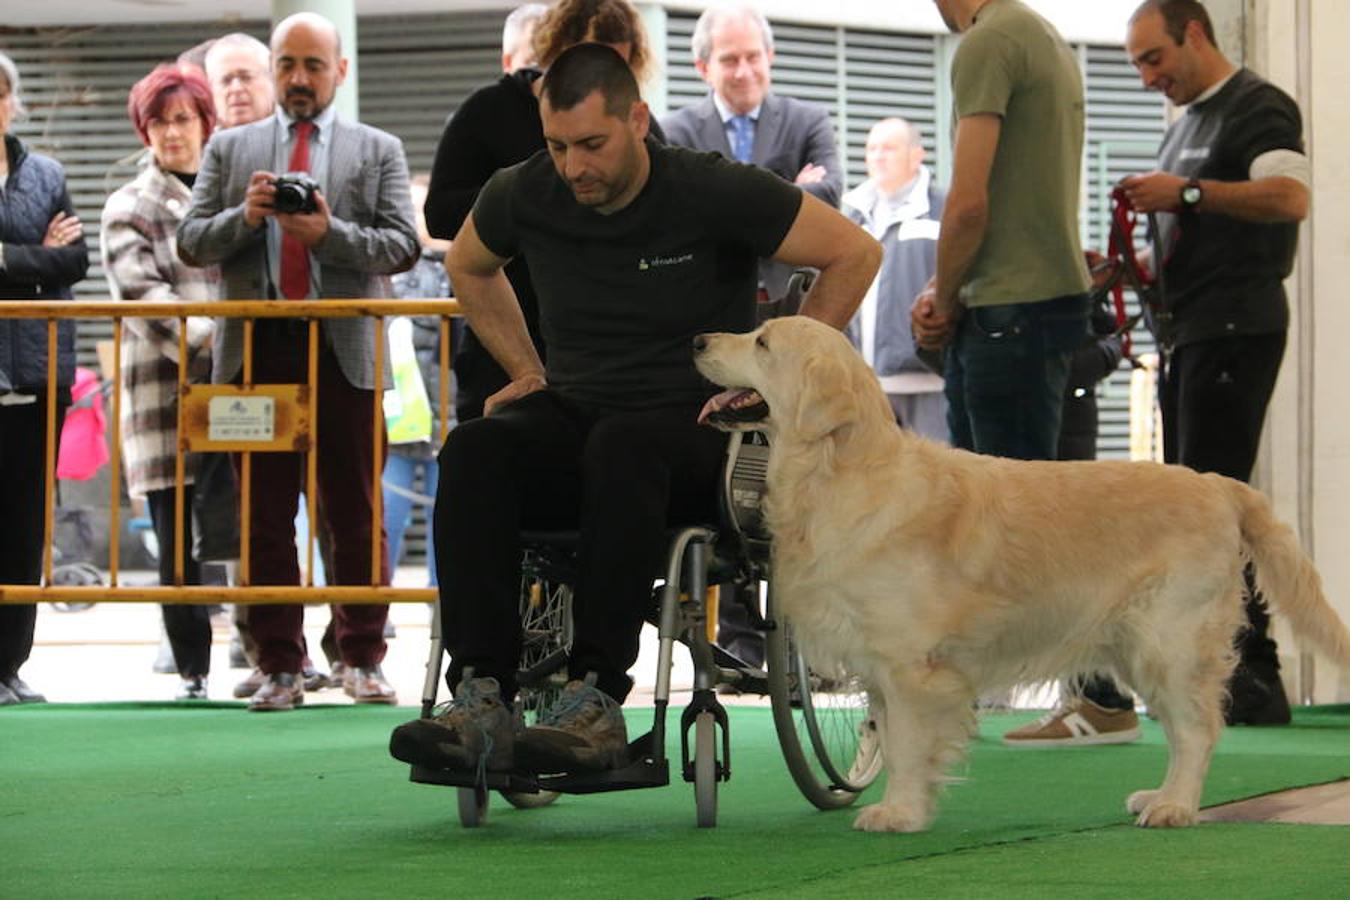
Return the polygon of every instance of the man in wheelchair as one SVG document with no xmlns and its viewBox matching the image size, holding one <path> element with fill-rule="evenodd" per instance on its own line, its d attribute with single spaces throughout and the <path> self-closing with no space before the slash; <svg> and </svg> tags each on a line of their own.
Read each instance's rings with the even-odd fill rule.
<svg viewBox="0 0 1350 900">
<path fill-rule="evenodd" d="M 772 173 L 720 157 L 662 145 L 647 137 L 651 114 L 624 59 L 607 45 L 583 44 L 562 54 L 542 80 L 541 116 L 548 150 L 491 178 L 454 242 L 446 265 L 472 328 L 514 380 L 486 402 L 487 416 L 455 428 L 438 458 L 441 472 L 434 517 L 443 634 L 452 660 L 446 677 L 456 699 L 435 716 L 400 725 L 391 738 L 391 754 L 406 762 L 440 768 L 486 771 L 571 772 L 622 767 L 628 742 L 620 706 L 633 685 L 626 672 L 637 658 L 643 617 L 666 546 L 667 526 L 713 520 L 726 436 L 697 424 L 698 411 L 714 390 L 692 366 L 691 338 L 705 331 L 746 331 L 754 326 L 757 259 L 767 257 L 821 270 L 801 312 L 843 328 L 880 265 L 879 245 L 840 214 Z M 527 729 L 510 713 L 522 643 L 518 598 L 524 530 L 579 530 L 569 682 L 556 706 Z M 523 254 L 538 290 L 548 367 L 534 351 L 503 265 Z"/>
</svg>

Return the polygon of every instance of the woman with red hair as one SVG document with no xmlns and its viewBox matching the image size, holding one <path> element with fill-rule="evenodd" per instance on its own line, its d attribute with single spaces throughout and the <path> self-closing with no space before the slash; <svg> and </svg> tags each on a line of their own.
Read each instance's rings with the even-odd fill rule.
<svg viewBox="0 0 1350 900">
<path fill-rule="evenodd" d="M 138 176 L 111 195 L 102 213 L 101 254 L 113 298 L 131 301 L 206 301 L 218 297 L 219 270 L 186 266 L 176 255 L 176 227 L 187 211 L 204 144 L 216 123 L 211 90 L 202 70 L 187 64 L 167 64 L 157 67 L 131 89 L 126 110 L 136 132 L 149 151 Z M 187 318 L 187 360 L 179 360 L 179 318 L 127 318 L 121 356 L 121 429 L 128 493 L 146 500 L 158 545 L 160 584 L 174 584 L 175 537 L 174 533 L 178 365 L 187 365 L 189 382 L 209 381 L 213 321 L 207 317 Z M 177 699 L 206 699 L 212 634 L 207 606 L 163 605 L 164 624 L 182 682 Z M 192 557 L 192 467 L 188 465 L 183 510 L 184 584 L 200 584 L 200 565 Z"/>
</svg>

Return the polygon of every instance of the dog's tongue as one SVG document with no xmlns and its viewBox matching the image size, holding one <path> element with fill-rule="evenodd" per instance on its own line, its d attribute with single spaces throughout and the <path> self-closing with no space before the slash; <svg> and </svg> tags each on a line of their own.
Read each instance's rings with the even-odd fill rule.
<svg viewBox="0 0 1350 900">
<path fill-rule="evenodd" d="M 753 391 L 748 389 L 735 388 L 726 390 L 715 395 L 706 402 L 699 415 L 698 420 L 699 424 L 706 424 L 710 416 L 725 409 L 729 409 L 736 401 L 753 393 Z"/>
</svg>

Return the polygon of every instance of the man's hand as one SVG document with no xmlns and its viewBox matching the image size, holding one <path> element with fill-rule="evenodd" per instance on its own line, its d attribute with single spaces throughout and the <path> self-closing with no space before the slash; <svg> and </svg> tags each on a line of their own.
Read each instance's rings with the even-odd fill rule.
<svg viewBox="0 0 1350 900">
<path fill-rule="evenodd" d="M 915 341 L 920 348 L 933 351 L 940 350 L 950 342 L 953 336 L 954 328 L 960 312 L 959 306 L 951 316 L 939 314 L 936 308 L 936 282 L 931 278 L 924 290 L 917 296 L 911 309 L 911 328 Z"/>
<path fill-rule="evenodd" d="M 1180 206 L 1180 192 L 1187 182 L 1186 178 L 1160 171 L 1154 171 L 1145 174 L 1128 176 L 1122 180 L 1120 184 L 1128 198 L 1137 211 L 1143 213 L 1176 211 Z"/>
<path fill-rule="evenodd" d="M 281 230 L 295 238 L 306 247 L 312 247 L 319 243 L 328 232 L 331 214 L 328 204 L 322 194 L 316 190 L 314 194 L 317 208 L 314 213 L 273 213 Z"/>
<path fill-rule="evenodd" d="M 828 172 L 825 167 L 811 163 L 807 163 L 797 175 L 794 180 L 795 184 L 800 186 L 804 185 L 820 183 L 827 177 Z"/>
<path fill-rule="evenodd" d="M 63 212 L 58 212 L 50 221 L 43 239 L 42 246 L 47 247 L 59 247 L 68 245 L 80 239 L 83 232 L 83 225 L 75 215 L 68 215 Z"/>
<path fill-rule="evenodd" d="M 1084 252 L 1085 259 L 1091 279 L 1091 290 L 1096 291 L 1102 289 L 1111 279 L 1114 275 L 1118 264 L 1097 251 L 1089 249 Z"/>
<path fill-rule="evenodd" d="M 491 415 L 496 409 L 547 387 L 547 383 L 542 373 L 530 373 L 508 383 L 505 387 L 487 398 L 484 404 L 484 415 Z"/>
<path fill-rule="evenodd" d="M 266 171 L 254 171 L 251 176 L 244 200 L 244 216 L 246 224 L 253 229 L 259 228 L 266 217 L 274 215 L 273 200 L 275 195 L 274 174 Z"/>
</svg>

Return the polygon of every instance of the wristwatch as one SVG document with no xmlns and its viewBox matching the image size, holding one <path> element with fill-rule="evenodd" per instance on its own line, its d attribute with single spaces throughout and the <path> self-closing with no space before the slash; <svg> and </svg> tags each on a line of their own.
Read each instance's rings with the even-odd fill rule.
<svg viewBox="0 0 1350 900">
<path fill-rule="evenodd" d="M 1181 208 L 1184 210 L 1190 210 L 1196 208 L 1203 198 L 1203 191 L 1198 179 L 1190 178 L 1181 189 L 1180 194 Z"/>
</svg>

